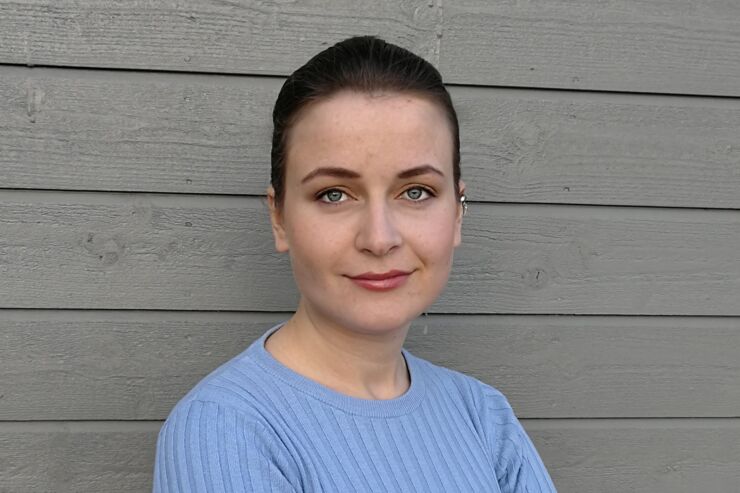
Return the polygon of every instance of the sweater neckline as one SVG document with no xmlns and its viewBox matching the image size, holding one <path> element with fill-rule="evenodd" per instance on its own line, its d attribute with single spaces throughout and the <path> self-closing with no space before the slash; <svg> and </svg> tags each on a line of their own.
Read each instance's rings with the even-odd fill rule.
<svg viewBox="0 0 740 493">
<path fill-rule="evenodd" d="M 321 384 L 301 374 L 286 366 L 275 358 L 265 347 L 265 342 L 269 336 L 280 328 L 286 322 L 282 322 L 268 330 L 247 349 L 248 355 L 266 371 L 277 377 L 282 381 L 295 389 L 336 408 L 351 414 L 372 417 L 390 417 L 404 415 L 416 409 L 424 397 L 425 389 L 425 383 L 419 360 L 402 347 L 401 350 L 407 366 L 410 378 L 410 386 L 404 394 L 392 399 L 383 400 L 367 399 L 346 395 Z"/>
</svg>

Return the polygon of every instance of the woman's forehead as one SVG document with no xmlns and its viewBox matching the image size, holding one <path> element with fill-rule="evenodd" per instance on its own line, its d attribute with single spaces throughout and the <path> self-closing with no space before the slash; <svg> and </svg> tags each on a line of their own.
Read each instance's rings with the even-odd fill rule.
<svg viewBox="0 0 740 493">
<path fill-rule="evenodd" d="M 294 127 L 298 125 L 302 120 L 307 120 L 314 125 L 318 122 L 329 124 L 333 122 L 359 122 L 376 118 L 382 118 L 390 114 L 394 115 L 395 119 L 409 123 L 415 123 L 414 117 L 421 116 L 433 123 L 437 119 L 445 120 L 445 114 L 440 105 L 427 98 L 414 93 L 389 91 L 367 93 L 355 91 L 344 90 L 313 102 L 304 108 L 297 117 Z"/>
<path fill-rule="evenodd" d="M 361 167 L 381 161 L 387 164 L 411 166 L 436 162 L 440 166 L 451 160 L 453 142 L 451 133 L 443 111 L 426 99 L 407 94 L 392 93 L 380 96 L 361 93 L 343 93 L 312 105 L 294 124 L 288 144 L 287 161 L 300 167 L 311 166 L 331 166 L 348 165 Z"/>
</svg>

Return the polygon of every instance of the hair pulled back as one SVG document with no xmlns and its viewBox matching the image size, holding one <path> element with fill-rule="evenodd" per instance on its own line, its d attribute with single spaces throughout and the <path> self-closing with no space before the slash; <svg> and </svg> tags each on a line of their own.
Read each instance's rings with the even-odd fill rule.
<svg viewBox="0 0 740 493">
<path fill-rule="evenodd" d="M 447 117 L 453 137 L 453 175 L 455 191 L 459 194 L 458 184 L 460 177 L 460 144 L 458 119 L 449 94 L 437 69 L 424 59 L 405 49 L 373 36 L 360 36 L 346 39 L 319 53 L 290 75 L 284 83 L 276 101 L 273 112 L 273 134 L 271 156 L 271 184 L 275 193 L 275 201 L 278 205 L 283 204 L 288 134 L 301 110 L 310 103 L 327 98 L 343 90 L 371 93 L 383 91 L 410 93 L 426 98 L 442 108 Z"/>
</svg>

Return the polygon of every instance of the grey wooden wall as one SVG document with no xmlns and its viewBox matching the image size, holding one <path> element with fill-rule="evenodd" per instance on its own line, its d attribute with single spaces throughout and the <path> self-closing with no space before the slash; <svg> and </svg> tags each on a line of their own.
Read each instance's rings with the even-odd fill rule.
<svg viewBox="0 0 740 493">
<path fill-rule="evenodd" d="M 262 193 L 267 185 L 271 105 L 284 76 L 327 45 L 354 34 L 378 34 L 435 62 L 449 83 L 462 120 L 463 168 L 473 202 L 448 290 L 411 332 L 407 347 L 418 355 L 477 377 L 505 391 L 536 443 L 561 492 L 740 492 L 740 2 L 722 0 L 395 1 L 205 1 L 24 0 L 0 2 L 0 492 L 149 491 L 156 434 L 169 409 L 196 381 L 288 314 L 296 300 L 286 259 L 273 253 Z"/>
</svg>

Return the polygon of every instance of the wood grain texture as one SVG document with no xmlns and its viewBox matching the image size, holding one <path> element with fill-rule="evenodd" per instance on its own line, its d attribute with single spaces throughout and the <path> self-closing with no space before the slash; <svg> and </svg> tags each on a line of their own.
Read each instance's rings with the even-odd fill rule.
<svg viewBox="0 0 740 493">
<path fill-rule="evenodd" d="M 737 384 L 740 371 L 737 350 L 740 346 L 740 318 L 668 317 L 534 316 L 430 316 L 416 319 L 405 345 L 415 354 L 439 365 L 461 371 L 501 390 L 511 402 L 518 416 L 528 418 L 723 417 L 736 417 L 740 404 L 740 389 Z"/>
<path fill-rule="evenodd" d="M 204 376 L 243 350 L 268 328 L 287 317 L 273 314 L 195 313 L 150 312 L 26 311 L 2 310 L 0 315 L 0 420 L 125 420 L 164 419 L 175 404 Z"/>
<path fill-rule="evenodd" d="M 362 2 L 354 0 L 324 2 L 317 0 L 296 3 L 235 1 L 184 1 L 172 6 L 156 2 L 119 3 L 108 0 L 61 1 L 4 2 L 0 7 L 0 63 L 149 69 L 206 72 L 286 75 L 326 46 L 354 34 L 376 34 L 407 47 L 438 64 L 446 80 L 457 83 L 665 93 L 739 96 L 740 88 L 735 81 L 740 77 L 740 8 L 735 2 L 716 0 L 663 0 L 646 3 L 630 0 L 596 3 L 587 0 L 543 2 L 490 2 L 483 0 L 467 0 L 451 2 L 405 1 Z"/>
<path fill-rule="evenodd" d="M 628 0 L 593 2 L 588 0 L 520 1 L 457 0 L 444 3 L 439 68 L 449 81 L 477 84 L 639 92 L 738 96 L 740 92 L 740 3 L 720 0 L 658 0 L 647 2 Z"/>
<path fill-rule="evenodd" d="M 0 73 L 0 135 L 0 187 L 7 188 L 132 191 L 187 193 L 264 194 L 269 178 L 272 105 L 281 86 L 278 79 L 191 75 L 122 74 L 117 72 L 10 68 Z"/>
<path fill-rule="evenodd" d="M 0 77 L 0 187 L 11 188 L 262 195 L 269 180 L 272 105 L 283 80 L 277 79 L 109 72 L 99 71 L 9 68 Z M 678 207 L 740 208 L 740 100 L 619 95 L 451 87 L 461 122 L 463 176 L 468 184 L 469 197 L 479 201 L 667 206 Z"/>
<path fill-rule="evenodd" d="M 375 34 L 402 45 L 433 61 L 438 50 L 437 26 L 439 13 L 435 2 L 416 0 L 364 2 L 359 0 L 337 1 L 310 0 L 298 2 L 257 2 L 246 0 L 213 1 L 186 0 L 171 4 L 149 0 L 132 3 L 107 0 L 63 1 L 5 1 L 0 6 L 0 63 L 42 65 L 130 68 L 204 72 L 267 74 L 287 74 L 330 45 L 352 35 Z"/>
<path fill-rule="evenodd" d="M 476 200 L 504 202 L 633 205 L 679 207 L 738 208 L 740 204 L 740 100 L 730 100 L 541 91 L 452 88 L 461 124 L 463 174 L 470 186 L 470 196 Z"/>
<path fill-rule="evenodd" d="M 90 423 L 59 422 L 55 423 L 0 423 L 0 493 L 25 493 L 142 492 L 151 491 L 156 437 L 161 423 Z"/>
<path fill-rule="evenodd" d="M 83 308 L 274 311 L 292 310 L 298 301 L 286 255 L 275 255 L 265 203 L 255 198 L 7 191 L 0 193 L 0 308 Z M 740 269 L 740 215 L 734 211 L 672 210 L 607 207 L 474 204 L 465 221 L 463 246 L 458 249 L 448 289 L 430 311 L 449 313 L 524 313 L 670 315 L 739 315 Z"/>
<path fill-rule="evenodd" d="M 431 316 L 419 318 L 412 326 L 405 346 L 409 351 L 436 364 L 468 374 L 503 391 L 521 418 L 729 417 L 736 416 L 740 403 L 738 348 L 740 344 L 740 319 L 691 317 Z M 288 318 L 289 314 L 227 313 L 117 312 L 2 310 L 0 318 L 0 420 L 142 420 L 164 419 L 177 401 L 204 376 L 247 347 L 269 327 Z"/>
<path fill-rule="evenodd" d="M 740 479 L 737 464 L 740 460 L 740 424 L 735 420 L 571 420 L 522 421 L 560 492 L 580 492 L 621 493 L 627 491 L 658 493 L 733 492 Z M 55 423 L 0 423 L 0 462 L 1 492 L 53 492 L 63 493 L 100 492 L 151 492 L 151 478 L 158 423 L 59 422 Z"/>
<path fill-rule="evenodd" d="M 740 469 L 736 466 L 740 461 L 740 420 L 697 420 L 592 420 L 523 422 L 550 472 L 558 491 L 567 492 L 602 492 L 606 493 L 637 492 L 664 493 L 692 493 L 697 492 L 728 493 L 736 491 L 740 480 Z"/>
</svg>

